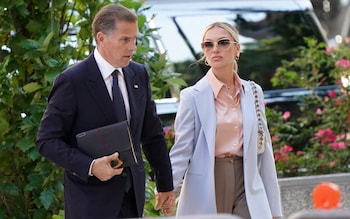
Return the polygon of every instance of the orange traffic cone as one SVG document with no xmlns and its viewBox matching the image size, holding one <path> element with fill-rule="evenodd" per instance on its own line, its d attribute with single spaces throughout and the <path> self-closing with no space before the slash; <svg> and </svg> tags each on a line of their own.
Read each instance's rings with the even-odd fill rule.
<svg viewBox="0 0 350 219">
<path fill-rule="evenodd" d="M 341 198 L 341 192 L 339 186 L 333 183 L 329 182 L 324 182 L 319 184 L 313 189 L 312 196 L 314 204 L 314 209 L 324 209 L 328 210 L 331 209 L 340 208 L 341 206 L 340 202 Z"/>
</svg>

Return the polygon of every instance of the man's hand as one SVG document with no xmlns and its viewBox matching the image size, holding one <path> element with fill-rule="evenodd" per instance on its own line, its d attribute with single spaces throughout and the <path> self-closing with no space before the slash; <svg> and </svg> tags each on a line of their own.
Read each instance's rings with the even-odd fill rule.
<svg viewBox="0 0 350 219">
<path fill-rule="evenodd" d="M 165 215 L 173 215 L 175 210 L 175 193 L 172 191 L 168 192 L 160 192 L 156 194 L 156 202 L 154 208 L 156 210 L 157 210 L 161 209 L 161 213 Z"/>
<path fill-rule="evenodd" d="M 94 163 L 92 164 L 91 173 L 100 180 L 102 181 L 106 181 L 112 178 L 113 176 L 122 174 L 123 168 L 118 168 L 116 169 L 112 168 L 111 163 L 113 160 L 117 160 L 119 156 L 119 153 L 117 152 L 109 156 L 106 156 L 96 159 Z"/>
</svg>

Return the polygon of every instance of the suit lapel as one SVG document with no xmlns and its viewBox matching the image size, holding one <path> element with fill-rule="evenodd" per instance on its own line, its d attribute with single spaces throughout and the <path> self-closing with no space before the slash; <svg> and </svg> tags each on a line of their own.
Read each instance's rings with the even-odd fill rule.
<svg viewBox="0 0 350 219">
<path fill-rule="evenodd" d="M 137 95 L 135 95 L 135 92 L 139 91 L 139 87 L 142 86 L 135 78 L 135 73 L 128 67 L 124 67 L 123 70 L 126 86 L 128 95 L 130 110 L 131 119 L 130 124 L 133 127 L 137 127 L 137 124 L 135 124 L 136 121 L 140 121 L 134 118 L 137 116 L 137 112 L 134 111 L 137 110 L 137 104 L 138 100 L 137 99 Z"/>
<path fill-rule="evenodd" d="M 106 117 L 110 119 L 112 114 L 113 115 L 114 115 L 113 106 L 113 104 L 100 71 L 94 58 L 91 54 L 87 59 L 87 67 L 88 65 L 87 72 L 87 86 L 89 91 L 95 100 L 95 101 L 97 105 Z"/>
<path fill-rule="evenodd" d="M 210 86 L 206 77 L 205 77 L 196 84 L 194 88 L 197 93 L 196 94 L 195 103 L 197 110 L 201 126 L 204 132 L 209 152 L 211 157 L 215 157 L 215 144 L 216 122 L 216 118 L 214 98 L 212 90 Z"/>
</svg>

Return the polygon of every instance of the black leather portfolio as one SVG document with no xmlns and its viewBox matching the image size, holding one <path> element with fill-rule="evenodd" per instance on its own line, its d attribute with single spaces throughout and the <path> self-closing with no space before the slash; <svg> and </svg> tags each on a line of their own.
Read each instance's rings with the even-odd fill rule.
<svg viewBox="0 0 350 219">
<path fill-rule="evenodd" d="M 133 141 L 127 121 L 121 122 L 101 127 L 83 132 L 76 135 L 78 146 L 79 149 L 86 154 L 94 158 L 99 158 L 105 156 L 110 155 L 116 152 L 120 153 L 119 154 L 119 160 L 113 161 L 111 164 L 113 168 L 125 167 L 127 166 L 134 165 L 138 163 L 137 158 L 135 154 L 134 148 Z"/>
</svg>

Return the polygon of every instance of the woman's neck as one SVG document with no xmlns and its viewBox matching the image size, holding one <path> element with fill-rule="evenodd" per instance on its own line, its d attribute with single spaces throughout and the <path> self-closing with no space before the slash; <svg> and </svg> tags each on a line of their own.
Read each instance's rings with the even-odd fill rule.
<svg viewBox="0 0 350 219">
<path fill-rule="evenodd" d="M 234 75 L 232 68 L 231 70 L 227 70 L 221 69 L 222 70 L 216 69 L 212 69 L 212 71 L 216 78 L 220 81 L 226 85 L 230 87 L 234 87 L 234 80 L 233 73 Z"/>
</svg>

